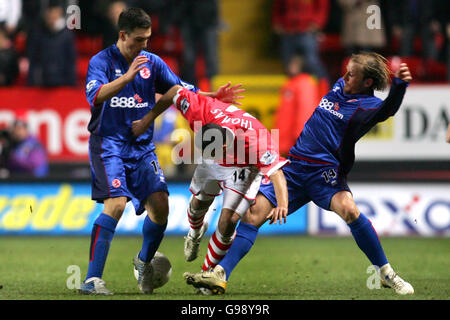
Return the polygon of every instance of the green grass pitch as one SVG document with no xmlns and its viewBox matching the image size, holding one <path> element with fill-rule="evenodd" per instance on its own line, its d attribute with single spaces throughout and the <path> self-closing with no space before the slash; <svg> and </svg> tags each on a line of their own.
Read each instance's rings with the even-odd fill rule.
<svg viewBox="0 0 450 320">
<path fill-rule="evenodd" d="M 240 300 L 350 300 L 354 299 L 373 300 L 414 299 L 429 300 L 433 299 L 448 300 L 450 296 L 450 238 L 382 238 L 381 240 L 390 263 L 400 275 L 415 287 L 415 295 L 405 297 L 397 295 L 390 289 L 368 289 L 366 283 L 370 275 L 366 271 L 370 264 L 351 237 L 280 236 L 276 237 L 260 236 L 252 250 L 236 268 L 230 278 L 226 295 L 208 297 L 197 295 L 192 287 L 185 284 L 181 274 L 186 271 L 199 271 L 205 255 L 208 239 L 204 239 L 201 244 L 199 258 L 192 263 L 184 262 L 182 237 L 166 236 L 159 250 L 170 259 L 173 269 L 171 281 L 152 295 L 143 295 L 138 292 L 132 269 L 132 257 L 140 250 L 141 239 L 137 237 L 114 237 L 103 277 L 109 289 L 116 293 L 111 297 L 83 296 L 67 288 L 66 281 L 72 275 L 66 272 L 69 265 L 78 265 L 81 270 L 81 280 L 86 276 L 90 237 L 8 237 L 0 238 L 0 299 L 29 300 L 79 300 L 83 299 L 102 300 L 114 299 L 123 300 L 195 300 L 199 299 Z"/>
</svg>

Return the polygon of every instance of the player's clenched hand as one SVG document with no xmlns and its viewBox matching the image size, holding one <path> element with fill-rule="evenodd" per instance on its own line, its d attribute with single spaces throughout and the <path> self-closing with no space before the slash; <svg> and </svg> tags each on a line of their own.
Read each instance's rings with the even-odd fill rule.
<svg viewBox="0 0 450 320">
<path fill-rule="evenodd" d="M 148 126 L 144 120 L 142 119 L 131 122 L 132 123 L 132 131 L 134 136 L 137 137 L 144 133 L 145 133 L 148 128 Z"/>
<path fill-rule="evenodd" d="M 240 105 L 242 104 L 236 101 L 238 99 L 242 99 L 245 97 L 243 96 L 238 95 L 246 90 L 242 88 L 242 84 L 238 84 L 233 86 L 232 87 L 230 82 L 226 83 L 228 84 L 222 86 L 217 90 L 214 97 L 226 103 L 231 103 L 236 105 Z"/>
<path fill-rule="evenodd" d="M 395 76 L 396 77 L 406 82 L 410 82 L 412 79 L 412 77 L 409 69 L 406 63 L 401 63 L 399 69 L 396 71 Z"/>
<path fill-rule="evenodd" d="M 285 224 L 286 223 L 288 208 L 284 207 L 275 207 L 277 208 L 273 208 L 267 218 L 270 219 L 269 225 L 275 223 L 276 225 L 279 220 L 281 226 L 282 223 L 283 225 L 283 220 Z"/>
<path fill-rule="evenodd" d="M 129 82 L 133 81 L 137 73 L 145 67 L 144 64 L 150 60 L 146 57 L 147 56 L 141 55 L 137 57 L 136 57 L 131 64 L 128 70 L 124 75 L 123 77 L 125 78 L 127 82 Z"/>
</svg>

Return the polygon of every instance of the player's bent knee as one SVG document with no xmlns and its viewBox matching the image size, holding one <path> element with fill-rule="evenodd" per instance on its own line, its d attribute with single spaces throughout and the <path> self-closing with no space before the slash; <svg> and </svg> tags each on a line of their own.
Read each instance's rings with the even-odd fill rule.
<svg viewBox="0 0 450 320">
<path fill-rule="evenodd" d="M 146 203 L 145 207 L 147 211 L 149 218 L 154 222 L 158 224 L 164 224 L 167 222 L 169 211 L 168 197 L 167 193 L 163 192 L 158 192 L 149 196 Z"/>
<path fill-rule="evenodd" d="M 354 221 L 359 217 L 360 213 L 352 197 L 351 193 L 346 191 L 341 191 L 343 192 L 336 193 L 331 200 L 330 209 L 336 213 L 348 224 Z"/>
<path fill-rule="evenodd" d="M 229 209 L 224 208 L 221 213 L 218 224 L 218 227 L 221 234 L 226 237 L 230 237 L 231 238 L 234 233 L 235 228 L 240 218 L 240 216 L 231 210 Z"/>
<path fill-rule="evenodd" d="M 204 203 L 210 203 L 214 200 L 215 196 L 206 194 L 203 192 L 199 192 L 198 194 L 194 195 L 194 198 L 199 201 L 197 202 Z"/>
<path fill-rule="evenodd" d="M 168 222 L 168 213 L 169 211 L 167 207 L 167 209 L 159 208 L 161 209 L 156 209 L 148 210 L 147 212 L 149 217 L 151 221 L 157 224 L 162 225 Z"/>
<path fill-rule="evenodd" d="M 207 198 L 199 197 L 199 195 L 193 195 L 190 200 L 190 204 L 192 209 L 197 210 L 203 210 L 207 208 L 211 205 L 214 200 L 215 197 L 211 196 L 210 196 Z"/>
<path fill-rule="evenodd" d="M 342 206 L 342 210 L 340 214 L 339 214 L 341 217 L 347 224 L 351 223 L 356 220 L 359 216 L 359 211 L 356 206 L 353 202 L 349 203 L 346 203 Z"/>
<path fill-rule="evenodd" d="M 248 224 L 252 225 L 258 228 L 264 224 L 270 211 L 272 207 L 263 208 L 260 206 L 256 205 L 251 206 L 244 216 L 243 216 L 241 221 Z"/>
<path fill-rule="evenodd" d="M 241 218 L 241 216 L 239 214 L 235 213 L 231 216 L 230 221 L 232 222 L 230 223 L 237 224 Z"/>
<path fill-rule="evenodd" d="M 250 209 L 243 217 L 241 221 L 244 223 L 256 226 L 258 223 L 259 219 L 255 216 L 250 213 Z"/>
<path fill-rule="evenodd" d="M 104 202 L 104 213 L 112 217 L 118 221 L 121 217 L 125 209 L 127 200 L 126 197 L 119 197 L 117 198 L 113 198 L 105 199 Z"/>
</svg>

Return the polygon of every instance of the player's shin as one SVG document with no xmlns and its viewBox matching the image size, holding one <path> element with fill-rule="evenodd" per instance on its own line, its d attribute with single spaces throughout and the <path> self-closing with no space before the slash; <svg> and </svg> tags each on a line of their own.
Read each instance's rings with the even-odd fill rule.
<svg viewBox="0 0 450 320">
<path fill-rule="evenodd" d="M 236 236 L 229 250 L 225 256 L 219 264 L 225 270 L 226 276 L 227 281 L 232 271 L 239 262 L 249 252 L 253 245 L 256 239 L 258 232 L 258 228 L 252 225 L 245 223 L 241 222 L 236 230 Z"/>
<path fill-rule="evenodd" d="M 381 244 L 377 234 L 371 222 L 361 213 L 358 218 L 354 221 L 348 224 L 350 228 L 352 234 L 358 246 L 365 254 L 371 262 L 375 266 L 381 267 L 387 264 L 388 262 Z"/>
<path fill-rule="evenodd" d="M 196 204 L 199 200 L 194 200 L 194 197 L 192 197 L 188 207 L 187 212 L 188 219 L 190 227 L 189 234 L 192 238 L 197 238 L 199 235 L 204 222 L 204 218 L 207 212 L 212 201 L 202 202 L 202 204 L 204 203 L 206 204 L 198 207 L 197 209 L 194 203 L 196 201 Z"/>
<path fill-rule="evenodd" d="M 102 276 L 108 253 L 111 241 L 112 241 L 114 234 L 118 221 L 113 218 L 107 214 L 101 213 L 97 219 L 95 220 L 91 235 L 91 239 L 88 271 L 87 274 L 86 279 L 91 279 L 89 278 L 96 277 L 101 278 Z"/>
<path fill-rule="evenodd" d="M 235 232 L 231 237 L 224 237 L 217 228 L 215 232 L 212 236 L 209 242 L 207 253 L 202 268 L 203 271 L 214 268 L 223 258 L 227 253 L 233 242 L 235 236 Z"/>
<path fill-rule="evenodd" d="M 155 223 L 150 219 L 148 215 L 145 218 L 142 231 L 143 233 L 143 242 L 141 250 L 139 253 L 139 259 L 145 262 L 149 262 L 154 256 L 164 236 L 164 232 L 167 226 L 167 223 L 160 225 Z"/>
</svg>

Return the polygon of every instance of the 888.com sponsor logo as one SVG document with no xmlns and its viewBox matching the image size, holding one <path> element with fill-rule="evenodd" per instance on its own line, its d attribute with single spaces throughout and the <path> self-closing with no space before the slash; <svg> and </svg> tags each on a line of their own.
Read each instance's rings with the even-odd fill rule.
<svg viewBox="0 0 450 320">
<path fill-rule="evenodd" d="M 324 97 L 320 102 L 319 105 L 319 107 L 324 109 L 334 115 L 340 119 L 344 119 L 344 115 L 336 111 L 340 109 L 338 102 L 335 103 L 331 101 L 330 101 Z"/>
<path fill-rule="evenodd" d="M 131 97 L 119 97 L 113 96 L 115 97 L 111 98 L 110 107 L 115 108 L 117 107 L 122 108 L 141 108 L 148 107 L 148 102 L 142 102 L 142 98 L 141 98 L 136 94 L 135 96 Z"/>
</svg>

